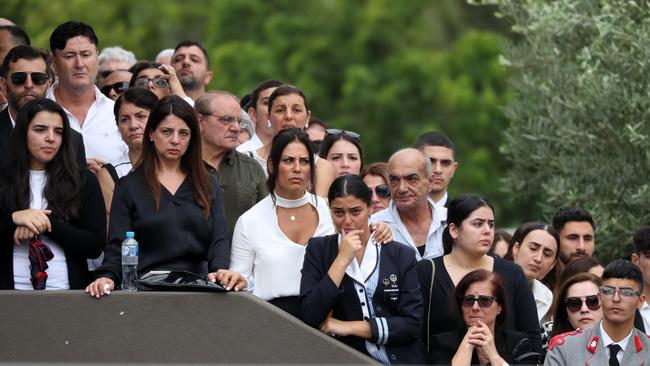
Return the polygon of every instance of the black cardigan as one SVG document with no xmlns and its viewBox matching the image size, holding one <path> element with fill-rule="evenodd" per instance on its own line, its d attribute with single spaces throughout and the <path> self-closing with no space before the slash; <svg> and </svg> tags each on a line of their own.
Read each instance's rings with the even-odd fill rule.
<svg viewBox="0 0 650 366">
<path fill-rule="evenodd" d="M 92 280 L 92 276 L 88 270 L 87 259 L 99 257 L 105 245 L 106 219 L 104 201 L 98 181 L 94 174 L 83 167 L 83 184 L 81 194 L 82 203 L 78 218 L 65 222 L 53 216 L 49 217 L 53 231 L 45 234 L 63 248 L 65 253 L 68 271 L 70 289 L 84 289 Z M 0 236 L 1 240 L 0 269 L 0 289 L 14 289 L 13 258 L 13 235 L 16 227 L 11 217 L 11 213 L 4 208 L 0 208 Z"/>
<path fill-rule="evenodd" d="M 391 363 L 416 363 L 420 364 L 424 362 L 424 352 L 422 343 L 419 339 L 419 331 L 421 326 L 422 304 L 415 267 L 415 254 L 413 249 L 397 242 L 381 245 L 378 283 L 372 299 L 375 317 L 369 320 L 372 333 L 371 342 L 378 343 L 379 332 L 375 318 L 382 317 L 386 320 L 388 337 L 381 345 L 385 345 L 387 355 Z M 346 274 L 338 289 L 327 273 L 338 254 L 338 234 L 332 235 L 310 239 L 306 251 L 303 267 L 299 300 L 300 316 L 309 325 L 316 328 L 326 319 L 328 312 L 332 309 L 334 318 L 345 321 L 364 320 L 361 308 L 354 284 L 354 280 Z M 339 340 L 368 355 L 364 339 L 357 337 L 341 337 Z M 395 279 L 400 292 L 397 298 L 390 296 L 389 278 Z"/>
</svg>

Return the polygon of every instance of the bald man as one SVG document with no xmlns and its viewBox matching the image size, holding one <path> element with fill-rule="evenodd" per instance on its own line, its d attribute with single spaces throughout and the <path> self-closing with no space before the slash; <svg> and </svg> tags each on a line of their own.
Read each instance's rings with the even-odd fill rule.
<svg viewBox="0 0 650 366">
<path fill-rule="evenodd" d="M 395 240 L 412 247 L 416 250 L 417 261 L 423 258 L 433 258 L 443 255 L 442 236 L 447 215 L 446 208 L 436 205 L 429 196 L 433 183 L 431 162 L 420 150 L 408 148 L 399 151 L 392 155 L 388 163 L 389 183 L 391 190 L 391 201 L 388 208 L 373 215 L 371 221 L 389 223 Z"/>
</svg>

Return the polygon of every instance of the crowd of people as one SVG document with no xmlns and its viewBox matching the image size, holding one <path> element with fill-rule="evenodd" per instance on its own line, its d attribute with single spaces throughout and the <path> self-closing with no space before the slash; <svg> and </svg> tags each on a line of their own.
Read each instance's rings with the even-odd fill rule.
<svg viewBox="0 0 650 366">
<path fill-rule="evenodd" d="M 194 272 L 233 291 L 247 291 L 383 363 L 478 365 L 536 364 L 557 365 L 583 364 L 639 365 L 650 360 L 650 240 L 650 227 L 640 227 L 634 234 L 634 253 L 601 266 L 596 257 L 596 224 L 586 208 L 558 208 L 551 223 L 524 222 L 513 234 L 495 228 L 495 211 L 488 199 L 477 195 L 449 196 L 448 188 L 459 166 L 453 142 L 441 132 L 427 132 L 383 162 L 364 163 L 362 138 L 357 132 L 337 129 L 311 115 L 307 96 L 299 87 L 277 80 L 266 80 L 241 99 L 228 91 L 206 90 L 212 78 L 208 53 L 197 41 L 187 41 L 161 52 L 155 60 L 137 60 L 133 53 L 117 46 L 100 49 L 98 37 L 90 25 L 74 21 L 62 23 L 51 33 L 49 53 L 32 47 L 26 31 L 4 20 L 0 32 L 0 93 L 5 106 L 0 113 L 0 234 L 4 243 L 0 259 L 0 289 L 33 290 L 83 289 L 97 299 L 121 287 L 121 244 L 129 230 L 139 242 L 138 274 L 160 269 Z"/>
</svg>

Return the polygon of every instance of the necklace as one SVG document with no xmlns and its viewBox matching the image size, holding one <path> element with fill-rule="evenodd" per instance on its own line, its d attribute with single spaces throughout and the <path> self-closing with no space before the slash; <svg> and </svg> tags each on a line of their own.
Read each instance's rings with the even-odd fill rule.
<svg viewBox="0 0 650 366">
<path fill-rule="evenodd" d="M 310 197 L 309 193 L 305 192 L 303 196 L 297 199 L 289 199 L 279 196 L 276 192 L 275 195 L 276 200 L 275 202 L 276 206 L 287 208 L 297 208 L 305 205 L 309 203 Z M 291 222 L 296 222 L 296 216 L 291 214 L 289 218 Z"/>
</svg>

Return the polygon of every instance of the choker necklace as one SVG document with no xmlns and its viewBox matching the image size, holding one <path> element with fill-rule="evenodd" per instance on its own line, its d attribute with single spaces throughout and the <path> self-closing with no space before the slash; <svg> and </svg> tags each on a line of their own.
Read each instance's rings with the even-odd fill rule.
<svg viewBox="0 0 650 366">
<path fill-rule="evenodd" d="M 275 202 L 276 206 L 287 208 L 295 208 L 303 206 L 309 203 L 310 199 L 310 194 L 306 192 L 301 198 L 295 199 L 290 199 L 284 198 L 275 193 L 275 198 L 276 198 Z M 296 219 L 296 216 L 291 214 L 290 219 L 293 223 Z"/>
</svg>

